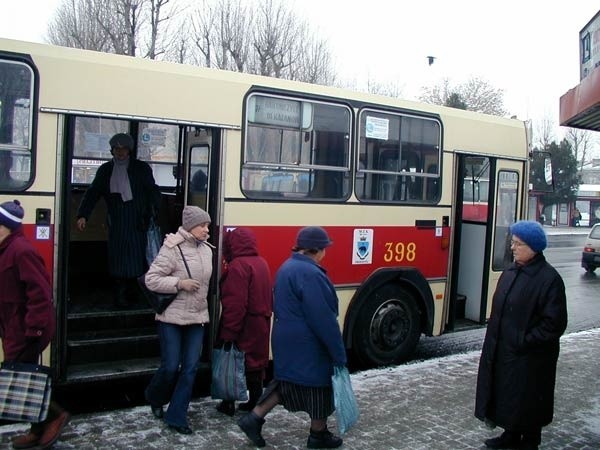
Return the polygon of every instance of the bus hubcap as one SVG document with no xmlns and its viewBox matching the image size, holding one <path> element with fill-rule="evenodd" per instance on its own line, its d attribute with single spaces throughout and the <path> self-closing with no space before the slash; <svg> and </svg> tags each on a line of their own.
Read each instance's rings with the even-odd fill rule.
<svg viewBox="0 0 600 450">
<path fill-rule="evenodd" d="M 409 321 L 406 313 L 404 309 L 400 304 L 394 302 L 390 302 L 383 305 L 374 315 L 371 328 L 371 335 L 374 343 L 383 350 L 389 350 L 395 348 L 404 341 L 408 333 L 409 327 Z"/>
</svg>

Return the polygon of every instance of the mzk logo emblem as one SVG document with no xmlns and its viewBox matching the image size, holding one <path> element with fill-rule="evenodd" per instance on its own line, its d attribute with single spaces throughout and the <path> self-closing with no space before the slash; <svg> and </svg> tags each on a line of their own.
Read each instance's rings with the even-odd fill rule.
<svg viewBox="0 0 600 450">
<path fill-rule="evenodd" d="M 353 264 L 372 264 L 372 255 L 371 251 L 373 243 L 373 229 L 355 229 L 354 232 L 353 244 L 354 248 L 353 253 Z"/>
</svg>

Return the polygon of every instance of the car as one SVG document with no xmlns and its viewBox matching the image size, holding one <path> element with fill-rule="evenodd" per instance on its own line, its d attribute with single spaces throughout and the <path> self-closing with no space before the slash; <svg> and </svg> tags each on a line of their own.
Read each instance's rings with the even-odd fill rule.
<svg viewBox="0 0 600 450">
<path fill-rule="evenodd" d="M 594 225 L 587 236 L 582 254 L 581 266 L 589 273 L 593 273 L 600 264 L 600 223 Z"/>
<path fill-rule="evenodd" d="M 583 212 L 581 214 L 581 218 L 579 221 L 579 226 L 584 227 L 588 227 L 590 222 L 590 218 L 589 213 Z"/>
</svg>

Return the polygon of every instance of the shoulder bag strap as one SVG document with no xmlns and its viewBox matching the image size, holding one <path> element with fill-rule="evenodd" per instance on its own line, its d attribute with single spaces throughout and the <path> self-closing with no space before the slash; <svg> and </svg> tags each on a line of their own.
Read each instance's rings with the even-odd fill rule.
<svg viewBox="0 0 600 450">
<path fill-rule="evenodd" d="M 180 245 L 177 245 L 177 248 L 178 246 L 180 252 L 185 266 L 189 277 L 192 278 L 191 273 L 186 260 L 183 253 L 181 248 Z"/>
</svg>

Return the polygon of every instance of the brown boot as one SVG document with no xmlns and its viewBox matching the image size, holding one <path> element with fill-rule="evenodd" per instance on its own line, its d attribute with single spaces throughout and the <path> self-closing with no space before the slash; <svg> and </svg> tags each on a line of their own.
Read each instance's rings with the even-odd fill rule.
<svg viewBox="0 0 600 450">
<path fill-rule="evenodd" d="M 39 440 L 39 446 L 42 450 L 48 448 L 54 444 L 59 438 L 61 433 L 70 420 L 71 416 L 68 412 L 63 410 L 57 417 L 50 421 L 44 424 L 44 431 L 42 435 Z"/>
<path fill-rule="evenodd" d="M 41 435 L 37 434 L 30 430 L 27 434 L 17 436 L 12 439 L 12 447 L 15 449 L 26 449 L 38 446 Z"/>
</svg>

